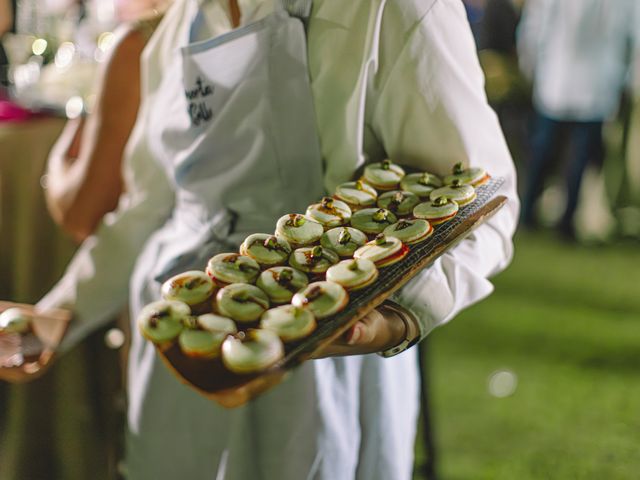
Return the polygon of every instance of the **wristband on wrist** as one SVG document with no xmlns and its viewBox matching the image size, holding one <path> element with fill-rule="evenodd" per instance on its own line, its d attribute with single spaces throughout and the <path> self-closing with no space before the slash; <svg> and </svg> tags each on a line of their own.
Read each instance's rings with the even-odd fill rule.
<svg viewBox="0 0 640 480">
<path fill-rule="evenodd" d="M 420 324 L 413 314 L 398 304 L 389 300 L 387 300 L 381 305 L 386 309 L 393 312 L 401 319 L 405 326 L 405 338 L 397 345 L 384 351 L 378 353 L 378 355 L 387 358 L 394 356 L 404 351 L 417 343 L 422 338 L 422 334 Z"/>
</svg>

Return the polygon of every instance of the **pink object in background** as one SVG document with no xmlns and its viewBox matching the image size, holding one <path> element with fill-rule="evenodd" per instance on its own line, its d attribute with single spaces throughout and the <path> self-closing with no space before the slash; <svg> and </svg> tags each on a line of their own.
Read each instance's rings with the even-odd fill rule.
<svg viewBox="0 0 640 480">
<path fill-rule="evenodd" d="M 35 117 L 40 116 L 40 114 L 34 113 L 28 110 L 24 109 L 16 104 L 8 100 L 0 99 L 0 123 L 9 122 L 21 122 L 26 121 Z"/>
</svg>

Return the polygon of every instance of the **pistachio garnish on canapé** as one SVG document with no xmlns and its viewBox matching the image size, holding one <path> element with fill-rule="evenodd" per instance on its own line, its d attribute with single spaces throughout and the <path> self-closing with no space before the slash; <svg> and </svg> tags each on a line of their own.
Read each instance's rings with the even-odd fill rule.
<svg viewBox="0 0 640 480">
<path fill-rule="evenodd" d="M 267 309 L 269 306 L 268 302 L 263 299 L 248 292 L 244 291 L 240 291 L 233 294 L 231 298 L 235 301 L 241 303 L 253 303 L 265 309 Z"/>
<path fill-rule="evenodd" d="M 435 178 L 432 174 L 424 172 L 418 182 L 420 184 L 426 186 L 438 186 L 438 184 L 435 180 Z"/>
<path fill-rule="evenodd" d="M 352 239 L 352 237 L 347 228 L 343 229 L 339 235 L 338 239 L 338 243 L 342 245 L 345 245 L 349 243 Z"/>
<path fill-rule="evenodd" d="M 388 211 L 384 209 L 378 209 L 377 211 L 373 213 L 372 218 L 373 221 L 378 223 L 387 222 L 388 220 Z"/>
<path fill-rule="evenodd" d="M 286 285 L 290 284 L 293 279 L 293 271 L 288 269 L 284 269 L 280 271 L 278 275 L 277 282 L 282 285 Z"/>
<path fill-rule="evenodd" d="M 453 174 L 456 175 L 460 175 L 464 173 L 465 172 L 465 168 L 463 163 L 461 162 L 459 162 L 455 164 L 453 168 Z"/>
<path fill-rule="evenodd" d="M 413 223 L 407 220 L 400 220 L 396 225 L 395 229 L 396 231 L 403 230 L 412 226 L 414 224 Z"/>
<path fill-rule="evenodd" d="M 398 208 L 399 205 L 403 202 L 405 198 L 404 194 L 400 191 L 397 191 L 393 196 L 389 203 L 388 207 L 390 210 L 394 210 Z"/>
<path fill-rule="evenodd" d="M 359 267 L 357 259 L 354 259 L 349 263 L 348 268 L 349 270 L 354 271 L 359 271 Z"/>
<path fill-rule="evenodd" d="M 321 286 L 317 285 L 315 285 L 307 291 L 305 300 L 304 301 L 305 304 L 310 302 L 318 298 L 323 294 L 323 290 Z"/>
<path fill-rule="evenodd" d="M 322 258 L 324 254 L 323 248 L 319 246 L 315 246 L 311 251 L 311 259 L 314 260 L 318 260 Z"/>
<path fill-rule="evenodd" d="M 252 274 L 259 271 L 260 269 L 255 267 L 255 266 L 244 263 L 236 263 L 237 269 L 243 273 L 247 273 Z"/>
<path fill-rule="evenodd" d="M 432 201 L 432 205 L 438 207 L 446 205 L 448 202 L 449 204 L 449 199 L 445 196 L 440 196 L 438 197 Z"/>
<path fill-rule="evenodd" d="M 366 189 L 365 185 L 364 184 L 361 180 L 357 180 L 355 183 L 355 186 L 357 190 L 361 191 L 365 191 Z"/>
<path fill-rule="evenodd" d="M 392 162 L 389 160 L 387 159 L 381 162 L 381 166 L 382 170 L 389 170 Z"/>
<path fill-rule="evenodd" d="M 306 218 L 302 215 L 298 214 L 290 214 L 287 223 L 288 226 L 299 227 L 303 226 L 306 222 Z"/>
<path fill-rule="evenodd" d="M 385 245 L 387 243 L 387 239 L 386 237 L 382 232 L 375 237 L 375 244 L 379 246 Z"/>
<path fill-rule="evenodd" d="M 334 199 L 326 196 L 322 198 L 321 202 L 321 206 L 326 209 L 333 209 Z"/>
<path fill-rule="evenodd" d="M 275 236 L 271 236 L 264 240 L 263 246 L 267 249 L 272 250 L 274 250 L 278 248 L 278 242 L 276 237 Z"/>
</svg>

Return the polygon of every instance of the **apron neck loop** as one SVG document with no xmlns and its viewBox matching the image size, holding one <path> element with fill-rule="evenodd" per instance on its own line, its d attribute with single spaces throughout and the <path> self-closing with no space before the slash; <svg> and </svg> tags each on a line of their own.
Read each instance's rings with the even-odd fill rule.
<svg viewBox="0 0 640 480">
<path fill-rule="evenodd" d="M 313 0 L 279 0 L 279 3 L 284 10 L 288 12 L 292 16 L 298 18 L 306 24 L 309 17 L 310 17 L 312 8 Z"/>
<path fill-rule="evenodd" d="M 199 7 L 191 23 L 189 31 L 189 43 L 193 43 L 199 40 L 198 36 L 201 29 L 205 26 L 206 20 L 204 16 L 203 10 Z"/>
</svg>

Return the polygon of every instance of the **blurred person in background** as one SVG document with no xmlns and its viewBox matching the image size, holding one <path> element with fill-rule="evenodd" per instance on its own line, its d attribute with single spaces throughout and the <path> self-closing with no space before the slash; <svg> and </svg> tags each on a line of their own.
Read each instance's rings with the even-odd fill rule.
<svg viewBox="0 0 640 480">
<path fill-rule="evenodd" d="M 97 97 L 90 114 L 69 120 L 49 155 L 45 195 L 52 217 L 78 242 L 93 233 L 105 214 L 114 209 L 123 190 L 122 159 L 124 148 L 136 119 L 140 98 L 140 54 L 161 19 L 161 14 L 170 2 L 154 2 L 147 0 L 128 0 L 116 12 L 121 25 L 115 30 L 115 40 L 108 55 L 100 65 L 93 91 Z M 0 459 L 6 458 L 10 461 L 0 462 L 0 478 L 49 478 L 88 479 L 87 464 L 96 469 L 95 478 L 115 478 L 120 453 L 123 448 L 119 433 L 123 427 L 113 405 L 122 389 L 117 379 L 122 378 L 116 362 L 107 363 L 113 358 L 100 349 L 102 337 L 87 341 L 89 349 L 94 348 L 90 355 L 84 350 L 74 352 L 71 358 L 100 370 L 94 381 L 88 383 L 85 397 L 76 393 L 74 399 L 85 413 L 83 422 L 66 422 L 63 430 L 56 419 L 42 414 L 43 409 L 33 412 L 45 394 L 55 400 L 66 399 L 75 392 L 73 387 L 62 387 L 58 385 L 83 385 L 85 371 L 81 370 L 55 373 L 59 383 L 46 384 L 35 390 L 7 389 L 7 399 L 0 398 L 0 405 L 7 404 L 6 417 L 11 419 L 10 425 L 1 425 Z M 66 435 L 66 445 L 83 442 L 82 461 L 74 462 L 58 458 L 60 450 L 41 446 L 44 440 Z M 102 429 L 104 424 L 91 420 L 100 417 L 115 424 L 112 431 L 108 429 L 89 441 L 80 429 L 89 426 Z M 61 15 L 71 3 L 49 2 Z M 42 435 L 21 435 L 17 432 L 29 431 L 36 423 Z M 37 466 L 31 462 L 34 451 L 38 457 Z M 120 321 L 117 325 L 126 330 L 126 322 Z M 59 467 L 63 461 L 74 466 Z"/>
<path fill-rule="evenodd" d="M 525 155 L 527 140 L 527 126 L 531 113 L 530 84 L 519 70 L 516 42 L 516 31 L 521 15 L 523 0 L 487 0 L 481 22 L 478 27 L 478 37 L 477 42 L 480 61 L 486 76 L 485 89 L 490 103 L 497 114 L 516 164 L 520 163 Z"/>
<path fill-rule="evenodd" d="M 467 16 L 476 44 L 478 44 L 480 34 L 481 24 L 483 19 L 486 0 L 462 0 Z"/>
<path fill-rule="evenodd" d="M 529 227 L 536 227 L 535 206 L 553 162 L 558 156 L 562 134 L 570 139 L 570 155 L 565 176 L 567 201 L 565 210 L 557 227 L 560 233 L 567 239 L 575 239 L 574 221 L 583 173 L 589 161 L 601 161 L 604 149 L 602 135 L 603 123 L 614 115 L 618 107 L 628 70 L 631 46 L 638 42 L 640 26 L 636 20 L 636 10 L 640 5 L 636 0 L 527 0 L 518 34 L 518 47 L 520 66 L 533 83 L 533 105 L 536 113 L 531 138 L 531 154 L 522 212 L 522 223 Z"/>
<path fill-rule="evenodd" d="M 92 233 L 105 214 L 115 209 L 123 189 L 122 168 L 122 156 L 137 115 L 140 98 L 140 54 L 160 19 L 157 8 L 149 2 L 130 2 L 120 16 L 129 20 L 142 16 L 146 19 L 126 23 L 116 33 L 117 39 L 110 56 L 99 73 L 96 89 L 97 101 L 90 115 L 69 120 L 57 142 L 52 149 L 48 160 L 46 197 L 50 212 L 55 221 L 77 241 L 82 241 Z"/>
<path fill-rule="evenodd" d="M 508 55 L 516 57 L 516 31 L 519 21 L 524 0 L 486 0 L 486 3 L 478 36 L 478 50 L 488 49 Z"/>
</svg>

